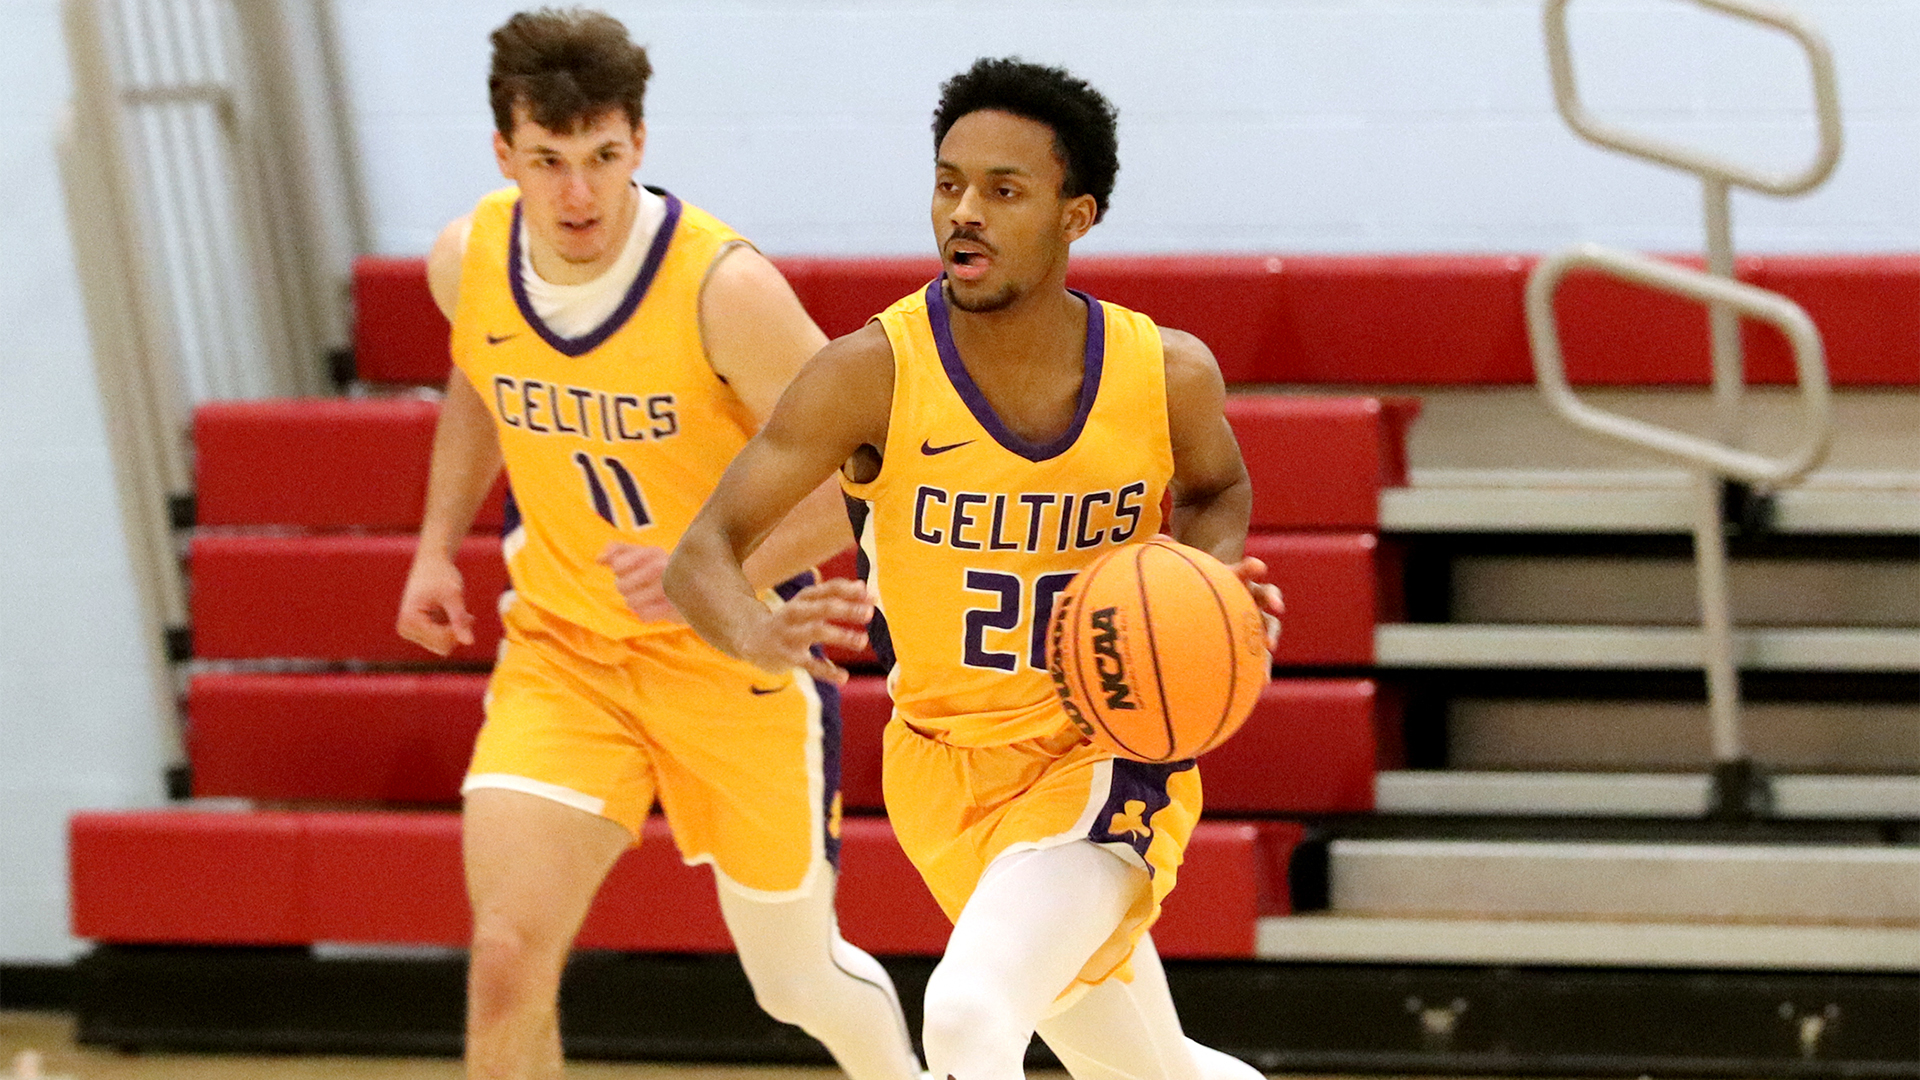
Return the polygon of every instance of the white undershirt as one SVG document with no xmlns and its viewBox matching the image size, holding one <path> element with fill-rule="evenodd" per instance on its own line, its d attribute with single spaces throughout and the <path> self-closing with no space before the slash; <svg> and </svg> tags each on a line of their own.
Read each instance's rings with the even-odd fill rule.
<svg viewBox="0 0 1920 1080">
<path fill-rule="evenodd" d="M 638 200 L 634 221 L 620 255 L 608 269 L 590 281 L 575 285 L 554 284 L 541 278 L 534 269 L 524 220 L 520 225 L 521 277 L 534 312 L 557 335 L 567 338 L 583 338 L 601 327 L 619 306 L 635 280 L 646 255 L 668 212 L 664 198 L 642 187 L 636 187 Z"/>
</svg>

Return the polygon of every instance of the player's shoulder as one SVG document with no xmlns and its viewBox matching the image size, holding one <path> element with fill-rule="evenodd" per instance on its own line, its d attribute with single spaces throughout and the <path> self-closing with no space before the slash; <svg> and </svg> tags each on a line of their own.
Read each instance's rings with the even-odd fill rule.
<svg viewBox="0 0 1920 1080">
<path fill-rule="evenodd" d="M 1207 345 L 1198 336 L 1185 331 L 1162 327 L 1160 331 L 1167 392 L 1172 401 L 1198 394 L 1213 397 L 1224 393 L 1224 381 L 1216 359 Z"/>
<path fill-rule="evenodd" d="M 708 268 L 703 286 L 704 299 L 709 303 L 751 302 L 771 296 L 786 299 L 794 297 L 790 284 L 770 259 L 745 240 L 736 239 L 717 250 Z"/>
<path fill-rule="evenodd" d="M 1215 378 L 1219 377 L 1219 367 L 1214 355 L 1202 339 L 1187 331 L 1165 327 L 1159 327 L 1163 353 L 1170 375 L 1177 369 L 1196 374 L 1211 372 Z"/>
<path fill-rule="evenodd" d="M 873 319 L 855 331 L 830 340 L 810 362 L 841 374 L 870 379 L 883 379 L 890 385 L 892 378 L 894 356 L 892 343 L 881 324 Z"/>
<path fill-rule="evenodd" d="M 450 221 L 439 233 L 428 254 L 426 270 L 429 290 L 438 307 L 451 320 L 458 305 L 459 284 L 468 239 L 472 229 L 474 215 L 470 213 Z"/>
</svg>

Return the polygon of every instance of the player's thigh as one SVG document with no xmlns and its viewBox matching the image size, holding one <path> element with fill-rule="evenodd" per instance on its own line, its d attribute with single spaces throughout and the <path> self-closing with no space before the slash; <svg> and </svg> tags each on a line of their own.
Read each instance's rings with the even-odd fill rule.
<svg viewBox="0 0 1920 1080">
<path fill-rule="evenodd" d="M 634 838 L 624 827 L 610 820 L 543 797 L 506 789 L 484 788 L 468 793 L 463 810 L 463 858 L 477 932 L 510 934 L 518 943 L 536 951 L 564 950 L 579 927 L 603 879 Z"/>
</svg>

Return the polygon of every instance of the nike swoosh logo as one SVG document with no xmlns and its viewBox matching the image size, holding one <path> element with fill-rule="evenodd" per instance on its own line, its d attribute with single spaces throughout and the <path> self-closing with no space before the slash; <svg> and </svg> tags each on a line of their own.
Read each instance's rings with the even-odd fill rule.
<svg viewBox="0 0 1920 1080">
<path fill-rule="evenodd" d="M 749 689 L 751 694 L 758 696 L 762 696 L 780 692 L 786 689 L 789 684 L 782 685 L 768 688 L 750 685 Z"/>
<path fill-rule="evenodd" d="M 518 336 L 517 332 L 500 335 L 495 335 L 491 333 L 486 334 L 486 340 L 489 345 L 497 345 Z"/>
<path fill-rule="evenodd" d="M 944 453 L 971 444 L 974 440 L 963 441 L 939 447 L 931 446 L 930 441 L 924 440 L 920 450 L 923 455 L 932 456 Z"/>
</svg>

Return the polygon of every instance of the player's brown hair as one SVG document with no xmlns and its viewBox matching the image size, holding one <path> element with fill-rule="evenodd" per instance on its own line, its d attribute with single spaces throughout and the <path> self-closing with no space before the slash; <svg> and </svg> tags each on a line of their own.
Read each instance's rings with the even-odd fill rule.
<svg viewBox="0 0 1920 1080">
<path fill-rule="evenodd" d="M 570 133 L 615 108 L 623 110 L 633 126 L 643 119 L 643 97 L 652 68 L 644 48 L 632 42 L 623 23 L 605 13 L 581 8 L 545 8 L 517 13 L 490 35 L 493 49 L 488 85 L 496 129 L 511 140 L 516 105 L 525 105 L 532 120 L 553 132 Z"/>
</svg>

